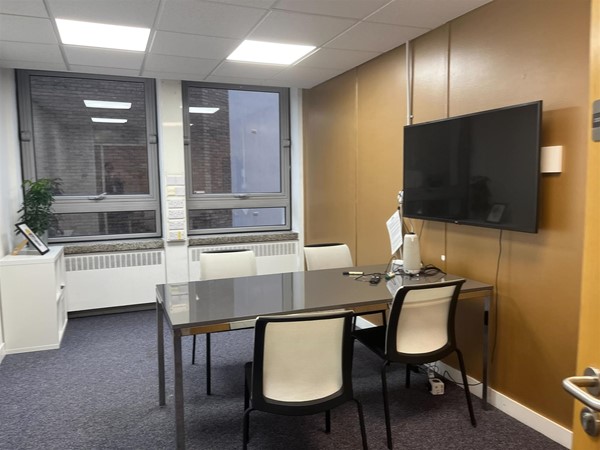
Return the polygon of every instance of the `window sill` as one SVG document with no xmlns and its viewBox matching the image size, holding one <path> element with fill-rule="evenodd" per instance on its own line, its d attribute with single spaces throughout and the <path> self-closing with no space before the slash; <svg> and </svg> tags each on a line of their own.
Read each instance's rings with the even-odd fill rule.
<svg viewBox="0 0 600 450">
<path fill-rule="evenodd" d="M 199 236 L 189 237 L 188 245 L 191 247 L 193 246 L 212 245 L 229 244 L 246 243 L 253 243 L 298 240 L 298 232 L 285 231 L 283 232 L 246 233 L 217 235 Z"/>
<path fill-rule="evenodd" d="M 63 244 L 65 251 L 65 255 L 71 255 L 91 253 L 121 252 L 125 251 L 148 250 L 160 249 L 164 248 L 164 241 L 161 239 L 151 239 L 147 240 L 134 240 L 112 241 L 104 241 L 85 243 L 79 243 Z"/>
<path fill-rule="evenodd" d="M 97 242 L 81 243 L 59 244 L 64 246 L 65 251 L 65 255 L 72 255 L 92 253 L 112 253 L 128 251 L 150 250 L 163 249 L 166 242 L 162 239 L 147 239 L 144 240 L 102 241 Z M 283 232 L 246 233 L 234 234 L 214 235 L 188 238 L 188 247 L 210 245 L 220 245 L 244 243 L 276 242 L 279 241 L 292 241 L 298 239 L 298 232 L 287 231 Z"/>
</svg>

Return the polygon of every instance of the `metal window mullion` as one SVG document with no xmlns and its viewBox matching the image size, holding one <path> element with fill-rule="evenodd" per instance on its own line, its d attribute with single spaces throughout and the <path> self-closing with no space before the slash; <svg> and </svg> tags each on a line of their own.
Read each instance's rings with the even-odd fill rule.
<svg viewBox="0 0 600 450">
<path fill-rule="evenodd" d="M 153 200 L 124 202 L 117 200 L 110 200 L 106 199 L 101 201 L 75 202 L 56 202 L 53 206 L 54 212 L 58 214 L 79 213 L 92 213 L 101 212 L 124 211 L 130 211 L 153 210 L 159 215 L 157 201 Z"/>
<path fill-rule="evenodd" d="M 232 199 L 228 200 L 222 199 L 215 199 L 199 201 L 188 201 L 188 209 L 192 210 L 197 209 L 241 209 L 262 208 L 287 207 L 289 201 L 283 197 L 279 199 L 259 199 L 255 198 L 242 200 L 243 199 Z"/>
</svg>

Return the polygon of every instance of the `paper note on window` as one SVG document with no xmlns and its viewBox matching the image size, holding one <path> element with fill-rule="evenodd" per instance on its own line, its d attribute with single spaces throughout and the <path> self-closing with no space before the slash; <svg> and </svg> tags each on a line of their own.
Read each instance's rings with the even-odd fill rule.
<svg viewBox="0 0 600 450">
<path fill-rule="evenodd" d="M 394 254 L 401 246 L 403 241 L 402 238 L 402 227 L 399 213 L 397 210 L 387 221 L 386 223 L 389 235 L 391 247 L 391 253 Z"/>
</svg>

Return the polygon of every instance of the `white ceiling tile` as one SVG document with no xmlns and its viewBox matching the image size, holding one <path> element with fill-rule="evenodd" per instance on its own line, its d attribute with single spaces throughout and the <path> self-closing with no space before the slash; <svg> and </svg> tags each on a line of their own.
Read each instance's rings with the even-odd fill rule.
<svg viewBox="0 0 600 450">
<path fill-rule="evenodd" d="M 10 14 L 40 17 L 49 17 L 46 9 L 42 0 L 0 0 L 0 13 L 5 14 Z"/>
<path fill-rule="evenodd" d="M 256 78 L 236 77 L 219 76 L 215 75 L 211 75 L 205 78 L 205 82 L 219 83 L 232 84 L 241 85 L 263 85 L 268 84 L 264 80 Z"/>
<path fill-rule="evenodd" d="M 157 29 L 165 31 L 182 32 L 211 36 L 235 38 L 244 38 L 255 25 L 264 15 L 267 11 L 254 8 L 249 8 L 224 4 L 208 3 L 195 0 L 171 0 L 166 3 L 158 24 Z"/>
<path fill-rule="evenodd" d="M 245 63 L 241 62 L 225 61 L 210 75 L 231 77 L 240 76 L 246 78 L 262 79 L 274 76 L 284 70 L 288 66 L 262 64 Z"/>
<path fill-rule="evenodd" d="M 142 27 L 152 27 L 159 5 L 159 0 L 51 0 L 47 0 L 50 9 L 54 17 L 59 18 L 109 24 Z"/>
<path fill-rule="evenodd" d="M 328 69 L 306 68 L 297 66 L 286 70 L 266 82 L 278 82 L 278 85 L 284 84 L 291 87 L 306 88 L 310 88 L 340 74 L 339 70 Z"/>
<path fill-rule="evenodd" d="M 72 72 L 82 73 L 105 74 L 110 75 L 125 76 L 134 77 L 139 76 L 139 70 L 126 69 L 103 67 L 94 66 L 76 65 L 71 65 L 70 67 Z"/>
<path fill-rule="evenodd" d="M 267 9 L 271 8 L 278 0 L 211 0 L 218 3 L 223 3 L 242 6 L 253 7 Z"/>
<path fill-rule="evenodd" d="M 361 19 L 376 11 L 390 1 L 388 0 L 296 0 L 279 0 L 275 6 L 276 9 L 281 10 L 293 11 L 306 13 L 341 17 Z"/>
<path fill-rule="evenodd" d="M 327 69 L 332 69 L 347 70 L 357 66 L 381 54 L 380 52 L 360 51 L 322 48 L 297 64 L 296 67 L 320 68 Z"/>
<path fill-rule="evenodd" d="M 438 0 L 395 0 L 367 19 L 367 21 L 381 23 L 429 28 L 434 28 L 439 26 L 458 16 L 464 14 L 492 0 L 445 0 L 441 2 Z"/>
<path fill-rule="evenodd" d="M 178 80 L 182 79 L 244 84 L 310 87 L 354 67 L 423 33 L 490 1 L 488 0 L 0 0 L 0 67 L 13 67 L 46 70 L 72 71 L 133 76 L 142 72 L 143 76 Z M 69 46 L 60 53 L 60 41 L 53 22 L 56 16 L 95 22 L 152 27 L 151 44 L 147 54 Z M 254 39 L 325 46 L 293 67 L 254 65 L 231 62 L 225 59 L 242 39 L 250 37 Z"/>
<path fill-rule="evenodd" d="M 153 71 L 145 70 L 141 73 L 143 77 L 167 80 L 176 80 L 199 81 L 204 81 L 205 76 L 197 73 L 189 73 L 171 72 Z"/>
<path fill-rule="evenodd" d="M 392 25 L 362 22 L 327 44 L 325 47 L 350 50 L 385 52 L 397 47 L 414 38 L 428 31 L 428 29 L 403 27 Z"/>
<path fill-rule="evenodd" d="M 168 73 L 179 72 L 192 74 L 205 75 L 209 74 L 217 65 L 220 61 L 216 60 L 206 59 L 188 58 L 176 56 L 156 55 L 148 55 L 144 67 L 145 71 L 163 72 Z"/>
<path fill-rule="evenodd" d="M 150 52 L 153 54 L 158 54 L 200 58 L 209 59 L 222 59 L 227 57 L 243 41 L 236 39 L 222 38 L 170 32 L 158 31 L 152 44 Z"/>
<path fill-rule="evenodd" d="M 47 63 L 52 63 L 60 65 L 64 65 L 64 61 L 58 45 L 48 44 L 30 43 L 12 42 L 0 41 L 0 59 L 27 61 L 35 61 Z"/>
<path fill-rule="evenodd" d="M 60 71 L 66 71 L 67 69 L 64 63 L 59 64 L 49 63 L 37 61 L 20 61 L 8 60 L 0 59 L 0 67 L 7 68 L 37 70 Z"/>
<path fill-rule="evenodd" d="M 50 19 L 28 17 L 7 15 L 0 14 L 0 40 L 53 44 L 58 43 Z"/>
<path fill-rule="evenodd" d="M 76 65 L 106 67 L 140 70 L 144 57 L 144 52 L 136 52 L 113 50 L 101 49 L 86 47 L 68 46 L 64 46 L 64 50 L 69 64 Z"/>
<path fill-rule="evenodd" d="M 287 43 L 319 46 L 330 40 L 340 33 L 352 26 L 356 21 L 352 19 L 346 19 L 278 11 L 275 11 L 270 13 L 264 21 L 249 35 L 249 39 L 262 41 Z"/>
</svg>

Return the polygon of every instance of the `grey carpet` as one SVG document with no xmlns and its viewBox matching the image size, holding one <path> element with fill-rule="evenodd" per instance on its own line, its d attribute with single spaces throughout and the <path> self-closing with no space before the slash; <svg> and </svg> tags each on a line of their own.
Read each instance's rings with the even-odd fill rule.
<svg viewBox="0 0 600 450">
<path fill-rule="evenodd" d="M 61 349 L 6 356 L 0 366 L 0 449 L 171 449 L 175 447 L 172 372 L 172 356 L 170 334 L 166 329 L 167 406 L 160 408 L 158 402 L 155 311 L 143 311 L 70 320 Z M 395 448 L 426 449 L 513 449 L 548 450 L 565 448 L 493 408 L 483 411 L 478 398 L 473 397 L 478 428 L 470 426 L 463 390 L 446 382 L 446 394 L 434 397 L 426 391 L 426 376 L 414 373 L 411 389 L 403 388 L 404 372 L 402 366 L 393 367 L 389 379 Z M 204 341 L 200 336 L 197 356 L 199 364 L 191 366 L 191 338 L 185 338 L 183 343 L 186 441 L 189 449 L 241 449 L 241 420 L 243 409 L 243 363 L 251 359 L 253 335 L 251 329 L 213 335 L 213 396 L 205 396 Z M 332 432 L 324 434 L 324 416 L 282 417 L 255 412 L 251 416 L 251 449 L 340 449 L 361 448 L 356 409 L 353 402 L 332 411 Z M 363 403 L 370 449 L 386 449 L 378 358 L 356 343 L 354 365 L 355 396 Z"/>
</svg>

